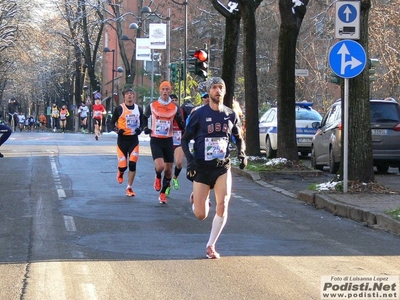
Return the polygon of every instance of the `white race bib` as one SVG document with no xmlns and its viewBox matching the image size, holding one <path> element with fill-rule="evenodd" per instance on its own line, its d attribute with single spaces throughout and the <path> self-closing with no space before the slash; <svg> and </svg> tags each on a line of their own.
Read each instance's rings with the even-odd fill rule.
<svg viewBox="0 0 400 300">
<path fill-rule="evenodd" d="M 164 136 L 168 136 L 168 135 L 170 128 L 170 122 L 167 120 L 161 120 L 157 119 L 156 122 L 156 128 L 155 132 L 157 135 Z"/>
<path fill-rule="evenodd" d="M 173 144 L 174 146 L 178 146 L 181 145 L 181 141 L 182 133 L 179 129 L 178 131 L 173 131 Z"/>
<path fill-rule="evenodd" d="M 224 159 L 225 157 L 228 145 L 228 141 L 227 138 L 223 137 L 218 137 L 216 138 L 205 138 L 205 161 L 209 161 L 215 159 Z"/>
</svg>

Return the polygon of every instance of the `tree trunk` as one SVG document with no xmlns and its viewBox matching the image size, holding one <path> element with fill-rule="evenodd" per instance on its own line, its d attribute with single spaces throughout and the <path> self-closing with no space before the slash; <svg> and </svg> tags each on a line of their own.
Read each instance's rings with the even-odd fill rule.
<svg viewBox="0 0 400 300">
<path fill-rule="evenodd" d="M 298 154 L 296 138 L 295 109 L 295 77 L 296 47 L 297 39 L 308 1 L 304 1 L 303 5 L 295 7 L 293 14 L 293 4 L 291 1 L 279 0 L 279 6 L 281 18 L 281 23 L 279 36 L 278 59 L 277 107 L 278 109 L 278 157 L 282 157 L 293 161 L 298 160 Z"/>
<path fill-rule="evenodd" d="M 224 100 L 224 104 L 229 107 L 232 107 L 232 100 L 234 95 L 235 87 L 235 79 L 237 59 L 237 52 L 239 40 L 240 21 L 241 19 L 240 14 L 231 14 L 226 18 L 225 35 L 224 45 L 223 62 L 222 71 L 221 76 L 224 80 L 226 84 L 226 94 Z"/>
<path fill-rule="evenodd" d="M 209 0 L 213 6 L 221 15 L 225 17 L 226 22 L 225 29 L 225 34 L 223 54 L 223 60 L 221 76 L 225 82 L 226 86 L 226 94 L 224 98 L 224 104 L 229 107 L 232 107 L 232 100 L 234 95 L 235 87 L 235 81 L 237 58 L 237 51 L 239 42 L 240 32 L 240 27 L 241 15 L 238 10 L 228 11 L 226 7 L 220 1 L 216 0 Z"/>
<path fill-rule="evenodd" d="M 363 72 L 359 75 L 349 80 L 349 122 L 348 131 L 349 135 L 348 154 L 348 180 L 357 181 L 367 182 L 374 181 L 371 129 L 370 108 L 370 99 L 369 90 L 370 86 L 369 77 L 369 70 L 367 65 Z M 361 3 L 360 26 L 360 40 L 358 41 L 363 47 L 366 53 L 368 53 L 368 28 L 369 10 L 371 6 L 370 0 L 363 0 Z"/>
<path fill-rule="evenodd" d="M 258 91 L 256 51 L 256 28 L 255 11 L 258 5 L 252 1 L 239 1 L 239 7 L 242 17 L 243 22 L 244 42 L 243 62 L 244 70 L 245 92 L 245 105 L 246 127 L 246 138 L 247 154 L 251 156 L 260 156 L 259 128 L 258 117 Z M 245 5 L 244 2 L 248 2 Z"/>
</svg>

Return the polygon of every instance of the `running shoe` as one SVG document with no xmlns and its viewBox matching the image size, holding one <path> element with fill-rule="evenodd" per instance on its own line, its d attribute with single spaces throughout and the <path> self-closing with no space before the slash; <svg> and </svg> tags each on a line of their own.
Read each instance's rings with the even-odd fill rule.
<svg viewBox="0 0 400 300">
<path fill-rule="evenodd" d="M 179 185 L 178 179 L 176 178 L 174 178 L 172 179 L 173 183 L 173 189 L 175 190 L 179 190 L 180 186 Z"/>
<path fill-rule="evenodd" d="M 154 188 L 156 191 L 160 191 L 161 189 L 161 178 L 157 178 L 156 176 L 154 183 Z"/>
<path fill-rule="evenodd" d="M 165 192 L 166 197 L 169 197 L 170 195 L 171 188 L 172 187 L 168 186 Z"/>
<path fill-rule="evenodd" d="M 119 171 L 118 169 L 117 177 L 118 178 L 116 178 L 119 184 L 122 184 L 123 182 L 123 175 L 124 173 Z"/>
<path fill-rule="evenodd" d="M 4 156 L 1 152 L 0 154 L 0 158 L 3 158 Z"/>
<path fill-rule="evenodd" d="M 95 136 L 96 142 L 98 140 L 98 136 L 96 134 Z"/>
<path fill-rule="evenodd" d="M 167 204 L 166 194 L 164 193 L 160 193 L 159 197 L 158 200 L 159 198 L 159 203 L 162 204 Z"/>
<path fill-rule="evenodd" d="M 210 259 L 218 259 L 220 258 L 220 254 L 217 252 L 215 250 L 214 246 L 208 246 L 206 249 L 206 257 Z"/>
<path fill-rule="evenodd" d="M 127 188 L 126 191 L 126 195 L 132 197 L 136 195 L 135 192 L 131 189 L 133 188 Z"/>
</svg>

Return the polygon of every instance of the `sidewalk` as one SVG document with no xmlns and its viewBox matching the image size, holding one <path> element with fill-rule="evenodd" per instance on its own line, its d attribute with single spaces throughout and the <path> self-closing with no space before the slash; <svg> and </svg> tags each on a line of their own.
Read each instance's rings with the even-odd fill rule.
<svg viewBox="0 0 400 300">
<path fill-rule="evenodd" d="M 287 173 L 283 172 L 265 173 L 260 174 L 256 172 L 245 170 L 241 170 L 237 167 L 233 167 L 231 172 L 249 178 L 261 185 L 274 190 L 287 196 L 304 201 L 320 209 L 322 208 L 338 216 L 348 218 L 359 222 L 363 222 L 369 227 L 388 231 L 400 235 L 400 221 L 385 213 L 388 210 L 400 208 L 400 194 L 394 194 L 352 193 L 332 192 L 306 190 L 310 185 L 327 182 L 333 178 L 331 174 L 311 172 L 293 172 Z M 383 176 L 375 179 L 395 191 L 400 192 L 400 177 L 390 180 L 386 180 Z"/>
</svg>

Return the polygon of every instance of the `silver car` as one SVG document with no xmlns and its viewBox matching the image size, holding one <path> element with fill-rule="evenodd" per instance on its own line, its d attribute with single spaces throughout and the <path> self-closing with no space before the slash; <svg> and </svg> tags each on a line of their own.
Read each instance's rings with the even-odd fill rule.
<svg viewBox="0 0 400 300">
<path fill-rule="evenodd" d="M 322 121 L 322 117 L 316 110 L 312 109 L 312 102 L 296 102 L 296 134 L 298 150 L 302 156 L 307 156 L 311 151 L 311 142 L 313 137 L 317 130 L 317 129 L 312 126 L 313 123 Z M 264 113 L 262 117 L 259 120 L 259 131 L 260 149 L 266 151 L 267 158 L 272 158 L 276 157 L 277 147 L 277 132 L 278 128 L 277 107 L 272 107 Z"/>
<path fill-rule="evenodd" d="M 389 167 L 400 167 L 400 104 L 392 98 L 387 98 L 383 100 L 370 100 L 372 145 L 373 157 L 374 165 L 380 173 L 387 172 Z M 340 166 L 342 149 L 341 138 L 342 140 L 341 109 L 341 101 L 339 98 L 328 110 L 321 123 L 313 139 L 311 147 L 311 164 L 313 168 L 322 170 L 324 166 L 329 166 L 330 173 L 335 174 L 338 170 Z"/>
</svg>

